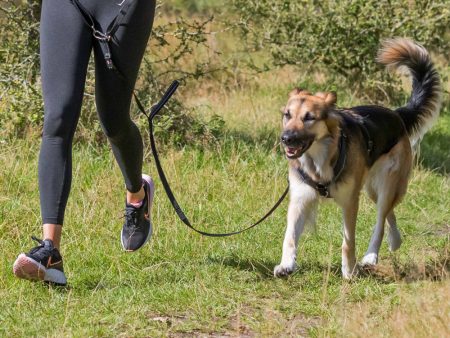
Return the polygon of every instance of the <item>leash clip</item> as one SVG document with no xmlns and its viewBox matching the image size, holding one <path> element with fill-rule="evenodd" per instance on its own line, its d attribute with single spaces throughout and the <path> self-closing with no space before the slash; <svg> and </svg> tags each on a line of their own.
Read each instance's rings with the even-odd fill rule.
<svg viewBox="0 0 450 338">
<path fill-rule="evenodd" d="M 108 42 L 111 40 L 111 36 L 104 33 L 96 29 L 95 26 L 91 26 L 93 33 L 94 38 L 102 42 Z"/>
<path fill-rule="evenodd" d="M 322 197 L 330 198 L 329 186 L 318 183 L 317 185 L 317 189 L 319 193 Z"/>
</svg>

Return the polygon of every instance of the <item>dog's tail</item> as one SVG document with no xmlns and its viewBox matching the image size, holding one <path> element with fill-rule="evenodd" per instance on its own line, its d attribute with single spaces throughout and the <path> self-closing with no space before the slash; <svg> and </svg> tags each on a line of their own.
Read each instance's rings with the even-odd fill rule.
<svg viewBox="0 0 450 338">
<path fill-rule="evenodd" d="M 384 41 L 378 54 L 377 61 L 391 69 L 405 68 L 412 78 L 412 93 L 407 105 L 396 110 L 400 115 L 404 123 L 412 145 L 415 148 L 418 144 L 424 135 L 431 127 L 439 115 L 441 100 L 441 89 L 439 76 L 426 49 L 411 40 L 403 38 L 396 38 Z"/>
</svg>

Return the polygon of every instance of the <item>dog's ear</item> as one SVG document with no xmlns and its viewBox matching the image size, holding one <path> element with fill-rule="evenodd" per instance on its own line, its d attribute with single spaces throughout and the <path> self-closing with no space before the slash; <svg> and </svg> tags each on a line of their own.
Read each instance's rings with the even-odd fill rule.
<svg viewBox="0 0 450 338">
<path fill-rule="evenodd" d="M 332 92 L 328 92 L 326 98 L 325 97 L 325 102 L 330 106 L 334 106 L 336 104 L 337 100 L 337 95 L 335 91 L 330 91 Z"/>
<path fill-rule="evenodd" d="M 337 96 L 336 92 L 332 91 L 330 92 L 318 92 L 314 95 L 321 98 L 322 98 L 328 106 L 333 106 L 336 104 L 337 100 Z"/>
<path fill-rule="evenodd" d="M 301 92 L 305 90 L 297 87 L 293 89 L 288 95 L 289 98 L 293 96 L 297 95 Z"/>
</svg>

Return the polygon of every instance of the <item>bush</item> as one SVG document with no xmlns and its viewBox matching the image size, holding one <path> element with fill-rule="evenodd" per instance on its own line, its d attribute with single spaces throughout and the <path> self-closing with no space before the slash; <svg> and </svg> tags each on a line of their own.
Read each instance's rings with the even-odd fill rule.
<svg viewBox="0 0 450 338">
<path fill-rule="evenodd" d="M 186 13 L 186 11 L 191 14 L 200 14 L 209 13 L 220 10 L 227 2 L 224 0 L 172 0 L 168 2 L 170 3 L 165 4 L 165 9 L 169 12 L 173 12 L 178 14 L 182 13 Z"/>
<path fill-rule="evenodd" d="M 43 106 L 38 75 L 39 69 L 39 41 L 38 37 L 39 31 L 39 6 L 36 1 L 28 6 L 6 6 L 5 2 L 0 2 L 0 12 L 1 16 L 0 34 L 1 38 L 0 43 L 0 89 L 1 93 L 0 114 L 0 135 L 1 139 L 11 136 L 22 135 L 29 125 L 38 125 L 42 123 L 42 112 Z"/>
<path fill-rule="evenodd" d="M 1 20 L 0 34 L 2 38 L 0 42 L 0 62 L 2 66 L 0 70 L 0 89 L 1 93 L 0 112 L 0 138 L 5 139 L 16 137 L 23 137 L 31 130 L 42 130 L 43 107 L 39 77 L 39 22 L 40 0 L 28 0 L 26 5 L 15 6 L 14 4 L 0 0 Z M 193 52 L 201 46 L 206 47 L 207 24 L 213 19 L 211 18 L 201 21 L 178 19 L 171 22 L 166 22 L 154 27 L 152 50 L 145 55 L 137 84 L 140 98 L 148 107 L 159 99 L 167 84 L 176 78 L 185 83 L 190 78 L 198 79 L 212 71 L 208 60 L 201 62 L 195 58 L 194 66 L 188 69 L 184 68 L 184 59 L 192 59 Z M 209 142 L 222 132 L 223 122 L 220 117 L 214 116 L 208 120 L 196 115 L 179 101 L 172 99 L 164 116 L 156 121 L 156 132 L 161 140 L 178 145 Z M 76 135 L 78 139 L 93 142 L 104 142 L 105 138 L 97 121 L 94 97 L 94 69 L 92 61 L 89 66 L 83 108 Z M 138 115 L 137 120 L 141 127 L 146 127 L 145 116 Z"/>
<path fill-rule="evenodd" d="M 192 19 L 188 21 L 181 17 L 173 21 L 168 21 L 154 27 L 150 47 L 150 53 L 146 54 L 141 66 L 138 82 L 139 96 L 147 107 L 159 100 L 169 83 L 174 79 L 178 79 L 184 84 L 192 80 L 196 81 L 219 69 L 213 67 L 208 58 L 201 58 L 201 50 L 208 49 L 208 25 L 212 21 L 212 17 L 201 20 Z M 191 144 L 205 144 L 221 135 L 224 128 L 224 121 L 219 115 L 213 115 L 209 120 L 194 113 L 194 109 L 187 108 L 181 101 L 172 98 L 167 107 L 155 121 L 155 136 L 164 142 L 178 145 Z M 147 127 L 147 122 L 141 113 L 139 120 L 141 125 Z"/>
<path fill-rule="evenodd" d="M 450 8 L 447 1 L 407 1 L 351 0 L 337 1 L 327 0 L 323 1 L 293 0 L 233 0 L 234 9 L 240 17 L 239 31 L 247 43 L 247 50 L 251 52 L 266 50 L 270 53 L 270 61 L 256 67 L 263 70 L 285 65 L 297 65 L 305 69 L 317 70 L 332 77 L 334 81 L 340 81 L 360 92 L 364 91 L 372 97 L 390 96 L 392 80 L 388 82 L 386 72 L 380 72 L 375 60 L 376 53 L 381 39 L 399 36 L 409 37 L 439 53 L 448 52 L 450 45 L 449 31 L 450 23 Z"/>
</svg>

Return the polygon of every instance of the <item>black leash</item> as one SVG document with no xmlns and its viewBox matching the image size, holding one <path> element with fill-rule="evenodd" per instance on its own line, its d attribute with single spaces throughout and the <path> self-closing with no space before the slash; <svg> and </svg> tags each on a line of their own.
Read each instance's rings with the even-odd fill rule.
<svg viewBox="0 0 450 338">
<path fill-rule="evenodd" d="M 259 220 L 245 229 L 228 233 L 210 233 L 199 230 L 193 227 L 185 214 L 179 205 L 171 189 L 166 177 L 159 159 L 153 132 L 154 127 L 153 122 L 154 117 L 159 113 L 179 86 L 179 82 L 175 80 L 166 91 L 158 103 L 151 108 L 150 114 L 147 114 L 144 107 L 133 89 L 133 95 L 139 109 L 147 118 L 149 125 L 150 140 L 152 152 L 160 179 L 163 185 L 165 191 L 172 205 L 181 221 L 194 231 L 202 235 L 212 237 L 226 237 L 242 233 L 258 225 L 270 216 L 277 208 L 288 194 L 289 185 L 282 195 L 272 208 Z M 99 41 L 106 64 L 109 70 L 115 71 L 119 77 L 126 81 L 125 76 L 115 66 L 113 62 L 109 44 L 124 18 L 132 1 L 129 1 L 123 5 L 118 15 L 113 20 L 108 27 L 106 32 L 97 29 L 94 18 L 84 6 L 77 0 L 71 0 L 79 11 L 87 25 L 92 29 L 92 33 L 95 39 Z"/>
<path fill-rule="evenodd" d="M 151 108 L 150 114 L 147 114 L 143 106 L 135 94 L 134 96 L 137 104 L 140 111 L 147 117 L 149 125 L 150 140 L 152 152 L 157 170 L 164 189 L 173 207 L 181 221 L 194 231 L 202 235 L 212 237 L 226 237 L 242 233 L 256 226 L 265 220 L 274 212 L 284 199 L 288 193 L 289 189 L 289 185 L 282 195 L 272 208 L 260 219 L 245 229 L 228 233 L 210 233 L 199 230 L 193 227 L 189 220 L 179 205 L 171 189 L 161 165 L 155 142 L 153 131 L 153 120 L 158 114 L 176 90 L 179 84 L 179 82 L 175 80 L 166 91 L 159 102 Z"/>
</svg>

